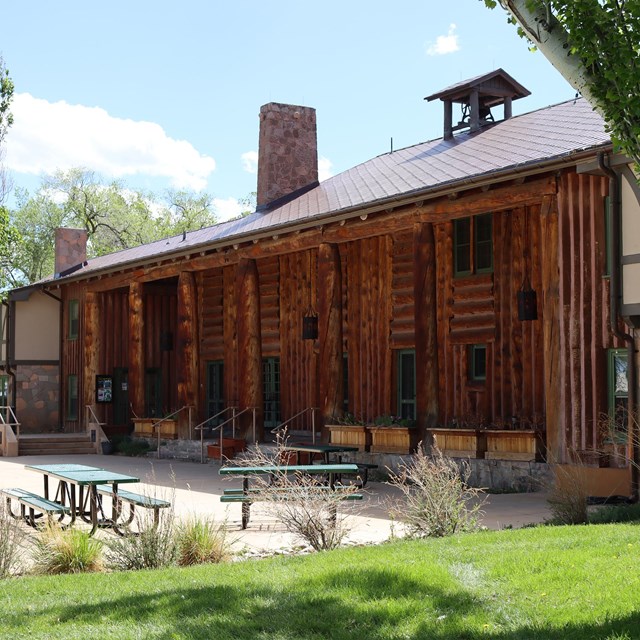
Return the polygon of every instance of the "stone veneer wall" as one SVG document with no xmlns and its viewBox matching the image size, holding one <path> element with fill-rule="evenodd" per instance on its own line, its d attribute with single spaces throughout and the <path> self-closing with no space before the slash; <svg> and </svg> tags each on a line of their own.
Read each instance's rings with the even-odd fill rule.
<svg viewBox="0 0 640 640">
<path fill-rule="evenodd" d="M 41 433 L 59 429 L 59 394 L 60 382 L 59 367 L 55 365 L 19 365 L 16 371 L 16 415 L 20 425 L 21 433 Z"/>
</svg>

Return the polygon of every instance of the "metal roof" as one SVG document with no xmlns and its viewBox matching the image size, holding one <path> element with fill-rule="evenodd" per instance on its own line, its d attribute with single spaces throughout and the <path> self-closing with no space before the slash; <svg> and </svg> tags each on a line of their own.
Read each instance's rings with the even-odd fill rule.
<svg viewBox="0 0 640 640">
<path fill-rule="evenodd" d="M 324 181 L 309 191 L 275 209 L 251 214 L 247 217 L 180 235 L 92 259 L 82 268 L 71 275 L 57 280 L 61 282 L 176 254 L 204 249 L 210 246 L 228 246 L 265 235 L 318 224 L 327 219 L 349 215 L 366 208 L 390 206 L 415 198 L 434 196 L 446 189 L 469 187 L 476 183 L 518 173 L 525 174 L 545 166 L 571 160 L 574 155 L 611 145 L 602 119 L 583 98 L 579 98 L 508 119 L 474 133 L 466 132 L 447 140 L 438 139 L 380 155 Z"/>
</svg>

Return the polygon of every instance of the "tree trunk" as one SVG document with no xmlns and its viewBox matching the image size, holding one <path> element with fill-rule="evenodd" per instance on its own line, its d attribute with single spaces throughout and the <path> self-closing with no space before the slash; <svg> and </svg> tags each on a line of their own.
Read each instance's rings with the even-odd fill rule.
<svg viewBox="0 0 640 640">
<path fill-rule="evenodd" d="M 95 394 L 96 376 L 98 373 L 101 345 L 99 294 L 90 291 L 85 293 L 84 310 L 84 382 L 83 386 L 84 390 L 84 405 L 93 405 L 95 401 Z M 85 407 L 81 407 L 81 412 L 79 412 L 79 422 L 83 422 L 82 418 L 85 414 Z"/>
<path fill-rule="evenodd" d="M 198 387 L 198 358 L 197 291 L 194 275 L 190 272 L 182 272 L 179 277 L 177 302 L 178 310 L 177 341 L 177 365 L 178 409 L 187 406 L 192 407 L 192 417 L 197 407 Z M 185 409 L 177 416 L 179 437 L 185 439 L 190 437 L 188 419 L 189 412 Z"/>
<path fill-rule="evenodd" d="M 143 283 L 132 282 L 129 287 L 129 349 L 128 378 L 129 396 L 133 417 L 144 417 L 145 405 L 145 393 L 144 384 L 145 378 L 144 343 Z"/>
</svg>

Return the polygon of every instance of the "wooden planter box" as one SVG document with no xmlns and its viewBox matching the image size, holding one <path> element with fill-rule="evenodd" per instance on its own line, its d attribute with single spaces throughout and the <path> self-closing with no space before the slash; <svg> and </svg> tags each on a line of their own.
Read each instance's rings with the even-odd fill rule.
<svg viewBox="0 0 640 640">
<path fill-rule="evenodd" d="M 371 444 L 371 434 L 367 427 L 363 425 L 325 425 L 330 433 L 330 443 L 336 445 L 357 446 L 360 451 L 369 451 Z"/>
<path fill-rule="evenodd" d="M 372 426 L 367 428 L 371 435 L 371 442 L 370 451 L 373 453 L 390 453 L 409 454 L 414 450 L 417 444 L 417 433 L 415 428 L 396 426 Z"/>
<path fill-rule="evenodd" d="M 437 428 L 428 430 L 433 437 L 435 443 L 444 456 L 460 458 L 484 458 L 487 450 L 487 443 L 486 432 L 482 430 L 465 429 L 457 428 Z"/>
<path fill-rule="evenodd" d="M 134 435 L 142 437 L 157 437 L 157 432 L 153 427 L 154 423 L 157 422 L 157 419 L 149 418 L 133 418 L 134 428 Z M 158 425 L 160 429 L 160 437 L 167 439 L 177 439 L 177 422 L 174 420 L 165 420 Z"/>
<path fill-rule="evenodd" d="M 224 458 L 231 459 L 236 455 L 246 450 L 246 441 L 241 438 L 222 438 L 222 455 Z M 220 459 L 220 447 L 219 443 L 216 443 L 207 445 L 207 457 L 213 459 Z"/>
<path fill-rule="evenodd" d="M 544 443 L 542 435 L 539 431 L 531 430 L 495 430 L 489 429 L 484 432 L 486 435 L 486 459 L 529 461 L 542 460 L 544 451 Z"/>
</svg>

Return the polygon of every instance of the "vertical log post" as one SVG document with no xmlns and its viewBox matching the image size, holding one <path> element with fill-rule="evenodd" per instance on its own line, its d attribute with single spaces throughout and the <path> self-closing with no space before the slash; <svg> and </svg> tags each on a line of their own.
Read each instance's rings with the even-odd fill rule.
<svg viewBox="0 0 640 640">
<path fill-rule="evenodd" d="M 145 378 L 144 343 L 143 283 L 133 282 L 129 284 L 129 338 L 128 361 L 128 391 L 133 417 L 144 417 L 145 405 L 145 390 L 144 386 Z"/>
<path fill-rule="evenodd" d="M 322 243 L 318 249 L 318 288 L 319 339 L 320 357 L 319 380 L 322 440 L 326 441 L 328 437 L 325 427 L 334 416 L 341 416 L 344 402 L 343 385 L 344 368 L 343 361 L 342 302 L 342 276 L 339 250 L 336 244 Z"/>
<path fill-rule="evenodd" d="M 416 403 L 418 439 L 429 445 L 427 438 L 427 429 L 437 425 L 439 413 L 438 400 L 438 380 L 439 376 L 438 363 L 436 286 L 436 254 L 433 225 L 428 223 L 414 225 L 414 275 L 415 321 L 416 375 Z"/>
<path fill-rule="evenodd" d="M 551 462 L 564 462 L 563 440 L 564 416 L 561 410 L 561 385 L 560 336 L 559 286 L 560 288 L 558 208 L 555 197 L 545 195 L 541 210 L 541 228 L 542 298 L 543 334 L 544 356 L 544 382 L 547 458 Z"/>
<path fill-rule="evenodd" d="M 79 409 L 79 422 L 82 424 L 86 418 L 86 405 L 94 405 L 96 377 L 100 363 L 101 340 L 100 323 L 100 305 L 99 294 L 89 291 L 85 293 L 84 308 L 84 365 L 83 388 L 83 405 Z"/>
<path fill-rule="evenodd" d="M 256 407 L 256 439 L 261 442 L 264 432 L 264 410 L 262 364 L 260 310 L 259 279 L 256 261 L 251 259 L 242 259 L 238 262 L 236 281 L 237 309 L 238 376 L 239 396 L 239 407 L 241 411 L 249 407 Z M 252 413 L 247 411 L 240 418 L 240 433 L 247 439 L 252 439 Z"/>
<path fill-rule="evenodd" d="M 197 406 L 198 390 L 198 337 L 197 292 L 194 274 L 190 272 L 184 271 L 179 274 L 177 298 L 177 367 L 178 409 L 188 405 L 195 411 Z M 189 413 L 185 410 L 178 415 L 178 438 L 186 439 L 193 435 L 189 433 L 188 417 Z"/>
</svg>

